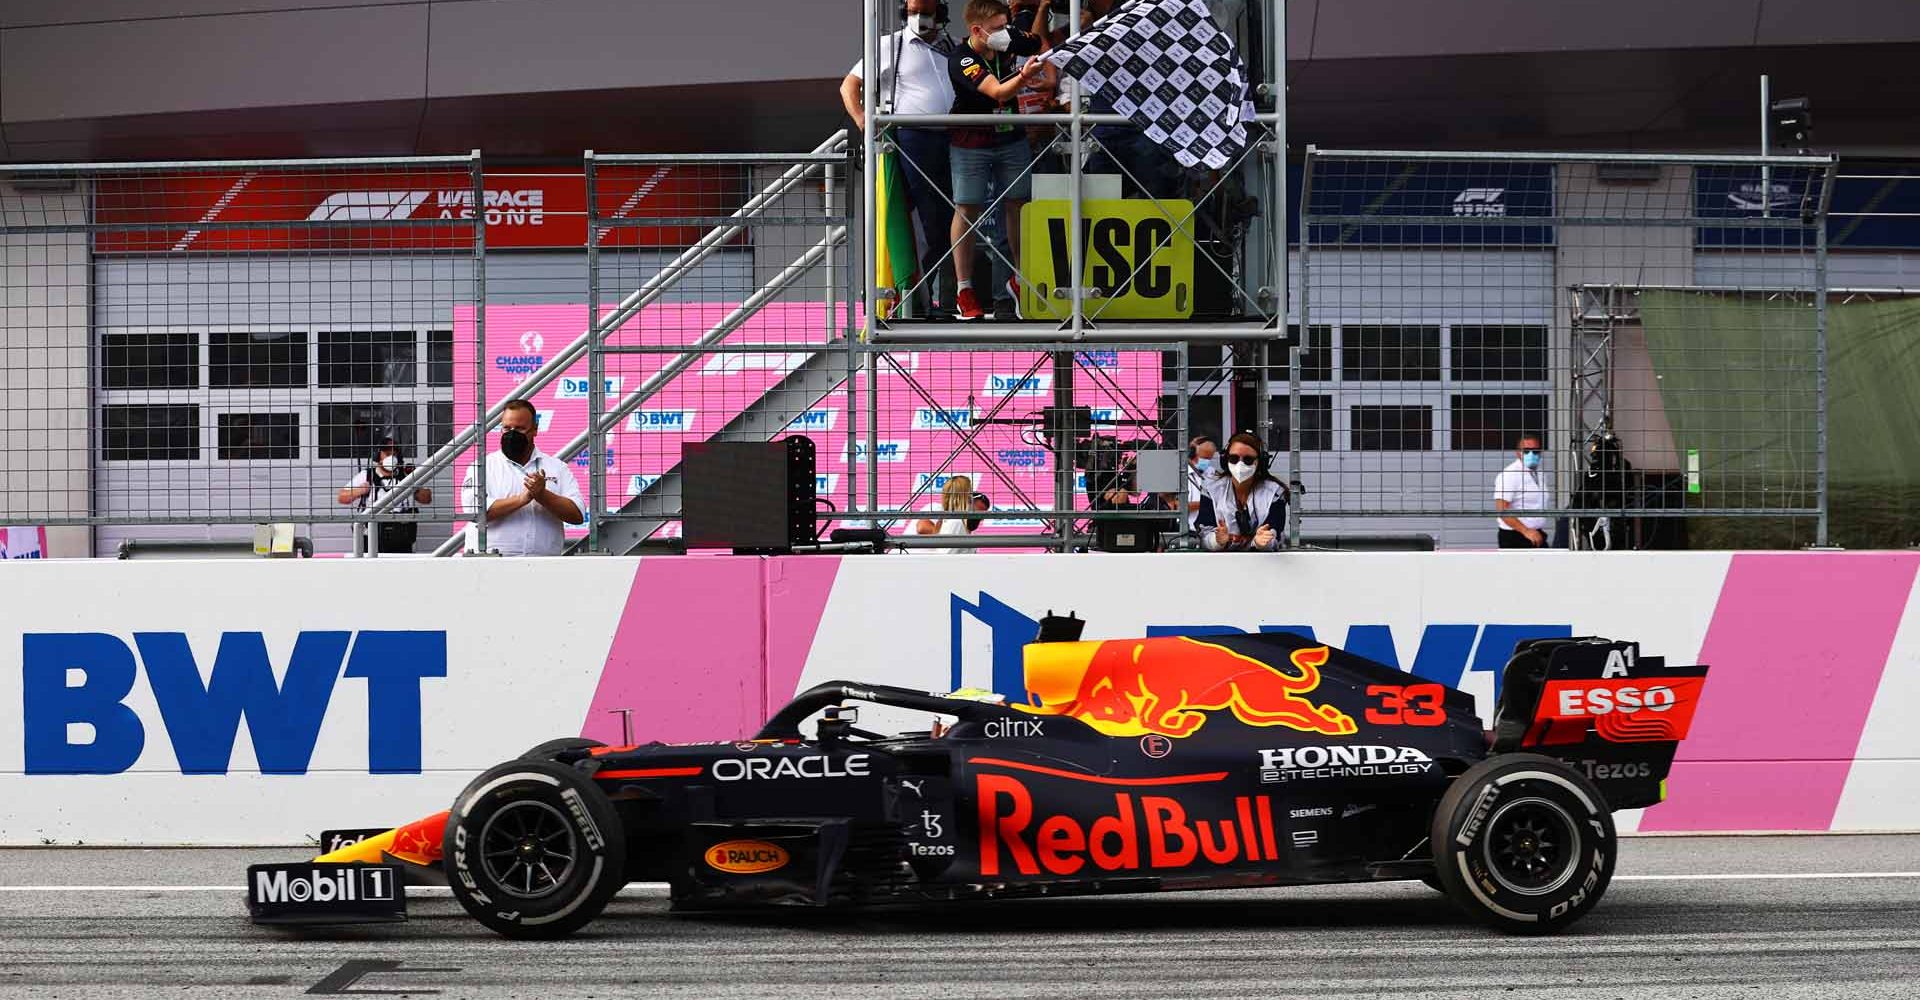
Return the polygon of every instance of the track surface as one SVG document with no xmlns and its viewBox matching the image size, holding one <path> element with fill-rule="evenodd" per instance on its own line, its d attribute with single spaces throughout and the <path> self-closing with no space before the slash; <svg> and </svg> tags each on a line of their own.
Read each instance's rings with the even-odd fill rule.
<svg viewBox="0 0 1920 1000">
<path fill-rule="evenodd" d="M 466 918 L 444 890 L 413 901 L 409 924 L 297 935 L 250 926 L 237 888 L 248 862 L 301 859 L 305 851 L 0 849 L 0 997 L 293 997 L 337 989 L 451 997 L 1111 997 L 1560 998 L 1916 998 L 1920 984 L 1920 836 L 1821 836 L 1768 838 L 1641 838 L 1624 842 L 1618 877 L 1600 906 L 1567 935 L 1548 939 L 1511 938 L 1465 923 L 1439 895 L 1414 884 L 1045 900 L 824 919 L 816 915 L 725 921 L 667 917 L 664 889 L 631 888 L 587 931 L 561 944 L 519 944 L 496 938 Z M 32 891 L 26 886 L 235 887 Z"/>
</svg>

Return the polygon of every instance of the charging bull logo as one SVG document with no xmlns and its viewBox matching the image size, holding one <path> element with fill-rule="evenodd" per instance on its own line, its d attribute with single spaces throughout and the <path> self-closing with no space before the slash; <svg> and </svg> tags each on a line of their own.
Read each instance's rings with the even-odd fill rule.
<svg viewBox="0 0 1920 1000">
<path fill-rule="evenodd" d="M 1038 704 L 1015 706 L 1030 713 L 1073 717 L 1110 736 L 1162 735 L 1179 738 L 1191 735 L 1205 723 L 1208 711 L 1230 709 L 1241 722 L 1254 726 L 1278 726 L 1330 735 L 1350 735 L 1357 731 L 1356 721 L 1335 707 L 1315 703 L 1306 697 L 1318 687 L 1329 654 L 1326 646 L 1302 648 L 1289 654 L 1294 675 L 1221 646 L 1185 637 L 1035 644 L 1025 647 L 1026 686 Z"/>
</svg>

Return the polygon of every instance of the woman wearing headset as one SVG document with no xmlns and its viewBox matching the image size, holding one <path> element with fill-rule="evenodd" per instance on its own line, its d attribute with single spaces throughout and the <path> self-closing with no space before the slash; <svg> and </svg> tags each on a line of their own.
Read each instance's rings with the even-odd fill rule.
<svg viewBox="0 0 1920 1000">
<path fill-rule="evenodd" d="M 1268 474 L 1269 459 L 1256 436 L 1243 432 L 1230 437 L 1221 461 L 1226 475 L 1215 478 L 1207 485 L 1195 522 L 1204 548 L 1210 551 L 1278 551 L 1285 530 L 1287 490 Z"/>
<path fill-rule="evenodd" d="M 976 499 L 984 499 L 984 494 L 975 494 L 970 476 L 956 475 L 948 480 L 942 491 L 940 510 L 947 513 L 977 511 Z M 970 535 L 980 518 L 945 517 L 937 520 L 924 518 L 915 521 L 915 533 L 922 535 Z M 953 554 L 973 554 L 978 550 L 968 547 L 931 550 Z"/>
</svg>

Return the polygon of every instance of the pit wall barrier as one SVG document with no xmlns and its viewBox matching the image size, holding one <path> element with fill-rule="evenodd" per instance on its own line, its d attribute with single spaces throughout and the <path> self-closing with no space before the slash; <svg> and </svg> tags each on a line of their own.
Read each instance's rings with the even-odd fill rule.
<svg viewBox="0 0 1920 1000">
<path fill-rule="evenodd" d="M 837 557 L 195 562 L 31 561 L 0 566 L 0 840 L 4 844 L 290 844 L 328 828 L 392 825 L 442 808 L 475 773 L 550 737 L 577 733 L 617 743 L 626 709 L 638 740 L 691 741 L 744 737 L 799 688 L 835 678 L 937 690 L 1018 685 L 1020 644 L 1047 610 L 1081 614 L 1090 637 L 1296 629 L 1466 689 L 1490 717 L 1497 671 L 1518 637 L 1595 634 L 1640 640 L 1646 653 L 1714 667 L 1664 805 L 1619 817 L 1624 831 L 1920 830 L 1920 731 L 1909 718 L 1920 697 L 1920 606 L 1913 594 L 1920 553 L 1880 553 L 1501 553 Z"/>
</svg>

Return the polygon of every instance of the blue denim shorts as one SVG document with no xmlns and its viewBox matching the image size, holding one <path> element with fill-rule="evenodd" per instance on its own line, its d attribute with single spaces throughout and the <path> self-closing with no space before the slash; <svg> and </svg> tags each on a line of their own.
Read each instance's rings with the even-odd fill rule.
<svg viewBox="0 0 1920 1000">
<path fill-rule="evenodd" d="M 1022 201 L 1029 200 L 1031 193 L 1030 151 L 1027 142 L 1019 141 L 983 148 L 953 146 L 950 151 L 953 194 L 956 205 L 985 206 L 990 182 L 996 182 L 1004 198 Z"/>
</svg>

